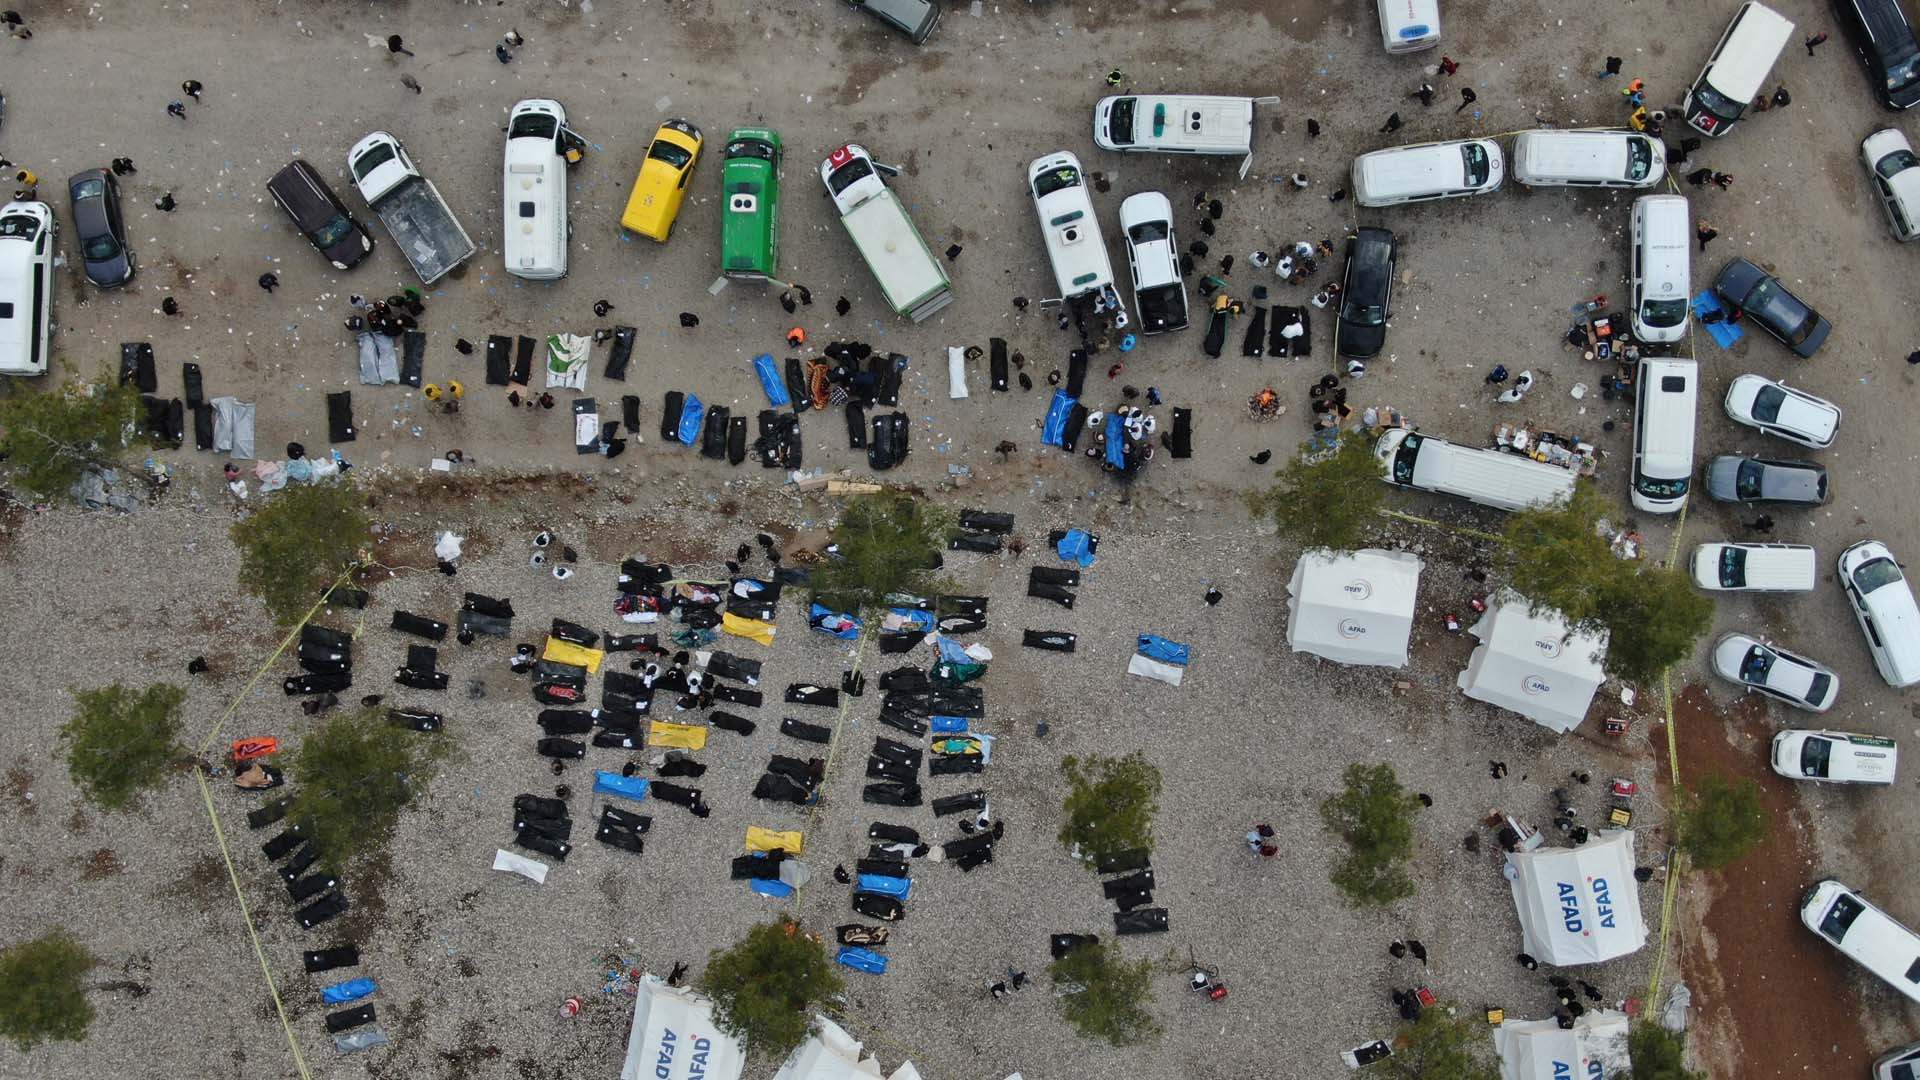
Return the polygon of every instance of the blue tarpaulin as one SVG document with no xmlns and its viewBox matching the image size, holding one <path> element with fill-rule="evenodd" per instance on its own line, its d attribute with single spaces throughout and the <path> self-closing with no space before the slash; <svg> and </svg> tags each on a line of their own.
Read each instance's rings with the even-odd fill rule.
<svg viewBox="0 0 1920 1080">
<path fill-rule="evenodd" d="M 930 612 L 912 608 L 897 607 L 889 609 L 890 613 L 908 622 L 909 629 L 925 632 L 929 632 L 935 629 L 936 621 L 935 616 Z"/>
<path fill-rule="evenodd" d="M 1711 322 L 1699 317 L 1712 312 L 1724 312 L 1724 307 L 1710 288 L 1696 296 L 1693 301 L 1693 310 L 1701 325 L 1723 349 L 1729 348 L 1744 335 L 1744 331 L 1738 326 L 1722 320 Z"/>
<path fill-rule="evenodd" d="M 776 879 L 753 879 L 749 881 L 750 888 L 755 892 L 762 895 L 775 898 L 783 898 L 790 897 L 794 891 L 793 887 Z"/>
<path fill-rule="evenodd" d="M 594 792 L 612 795 L 637 801 L 646 799 L 650 783 L 645 777 L 625 777 L 617 772 L 602 770 L 597 771 L 593 788 Z"/>
<path fill-rule="evenodd" d="M 1138 635 L 1137 652 L 1151 659 L 1178 665 L 1188 665 L 1190 658 L 1190 650 L 1188 646 L 1148 633 Z"/>
<path fill-rule="evenodd" d="M 966 718 L 946 716 L 933 716 L 929 718 L 930 730 L 937 734 L 954 734 L 967 732 L 970 724 Z"/>
<path fill-rule="evenodd" d="M 1077 400 L 1064 391 L 1056 389 L 1043 424 L 1042 443 L 1064 448 L 1064 437 L 1067 421 Z"/>
<path fill-rule="evenodd" d="M 904 900 L 909 898 L 911 890 L 911 879 L 872 874 L 858 874 L 857 891 L 876 893 Z"/>
<path fill-rule="evenodd" d="M 1116 468 L 1123 468 L 1126 464 L 1125 447 L 1124 420 L 1116 413 L 1110 413 L 1107 418 L 1105 429 L 1105 459 L 1108 464 Z"/>
<path fill-rule="evenodd" d="M 953 640 L 944 636 L 937 636 L 936 641 L 941 660 L 956 664 L 973 665 L 979 663 L 965 651 L 965 647 Z"/>
<path fill-rule="evenodd" d="M 841 948 L 835 959 L 841 964 L 867 973 L 884 974 L 888 965 L 888 958 L 868 949 L 850 946 Z"/>
<path fill-rule="evenodd" d="M 696 395 L 688 394 L 685 398 L 684 405 L 677 434 L 679 440 L 683 445 L 691 446 L 699 440 L 706 409 L 704 405 Z"/>
<path fill-rule="evenodd" d="M 777 408 L 790 405 L 790 400 L 783 376 L 775 360 L 770 353 L 764 353 L 754 359 L 753 364 L 764 391 L 769 401 L 770 407 Z"/>
<path fill-rule="evenodd" d="M 353 1001 L 373 993 L 377 988 L 373 980 L 365 978 L 358 978 L 325 987 L 322 991 L 323 1002 L 330 1004 L 339 1004 Z"/>
<path fill-rule="evenodd" d="M 810 607 L 809 626 L 842 640 L 857 640 L 863 628 L 863 622 L 852 615 L 836 612 L 822 604 L 814 603 Z"/>
<path fill-rule="evenodd" d="M 1076 562 L 1083 568 L 1092 566 L 1096 559 L 1092 550 L 1091 536 L 1082 530 L 1072 529 L 1067 532 L 1057 545 L 1058 556 L 1063 560 Z"/>
</svg>

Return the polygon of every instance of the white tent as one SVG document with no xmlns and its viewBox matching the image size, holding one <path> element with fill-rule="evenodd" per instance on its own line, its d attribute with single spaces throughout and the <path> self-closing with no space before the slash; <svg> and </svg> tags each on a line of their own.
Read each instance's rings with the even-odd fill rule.
<svg viewBox="0 0 1920 1080">
<path fill-rule="evenodd" d="M 1502 1080 L 1602 1080 L 1627 1072 L 1631 1067 L 1628 1049 L 1629 1018 L 1623 1012 L 1595 1009 L 1575 1019 L 1573 1028 L 1562 1030 L 1555 1020 L 1509 1021 L 1497 1027 L 1492 1035 L 1500 1062 Z"/>
<path fill-rule="evenodd" d="M 1300 557 L 1288 586 L 1291 610 L 1288 625 L 1288 644 L 1293 650 L 1315 654 L 1341 663 L 1405 668 L 1421 564 L 1415 555 L 1368 548 L 1354 552 L 1310 552 Z"/>
<path fill-rule="evenodd" d="M 1643 946 L 1647 932 L 1640 910 L 1638 886 L 1634 878 L 1634 836 L 1632 830 L 1606 830 L 1586 845 L 1575 848 L 1544 848 L 1507 854 L 1512 890 L 1521 925 L 1524 951 L 1545 963 L 1560 965 L 1597 963 L 1634 952 Z"/>
<path fill-rule="evenodd" d="M 872 1056 L 862 1056 L 863 1045 L 846 1031 L 826 1017 L 816 1015 L 814 1033 L 785 1062 L 771 1080 L 877 1080 L 883 1076 L 878 1060 Z M 910 1061 L 902 1063 L 886 1080 L 922 1080 L 917 1068 Z"/>
<path fill-rule="evenodd" d="M 663 979 L 649 975 L 639 980 L 634 1019 L 619 1080 L 739 1080 L 743 1072 L 745 1051 L 737 1041 L 717 1029 L 713 1019 L 711 1001 L 690 989 L 668 987 Z"/>
<path fill-rule="evenodd" d="M 1580 725 L 1595 693 L 1605 678 L 1602 666 L 1607 644 L 1607 635 L 1582 632 L 1569 636 L 1566 623 L 1555 614 L 1533 615 L 1525 600 L 1509 596 L 1499 601 L 1470 630 L 1480 641 L 1456 683 L 1467 696 L 1504 707 L 1562 733 Z"/>
</svg>

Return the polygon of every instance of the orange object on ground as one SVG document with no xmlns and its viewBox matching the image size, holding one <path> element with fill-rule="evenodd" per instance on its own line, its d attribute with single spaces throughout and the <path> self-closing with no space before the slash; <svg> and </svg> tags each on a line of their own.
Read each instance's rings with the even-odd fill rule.
<svg viewBox="0 0 1920 1080">
<path fill-rule="evenodd" d="M 787 338 L 789 346 L 796 349 L 804 346 L 806 339 L 806 333 L 803 327 L 796 326 L 788 331 Z"/>
<path fill-rule="evenodd" d="M 277 738 L 269 737 L 237 740 L 231 745 L 234 761 L 246 761 L 275 754 L 278 749 Z"/>
</svg>

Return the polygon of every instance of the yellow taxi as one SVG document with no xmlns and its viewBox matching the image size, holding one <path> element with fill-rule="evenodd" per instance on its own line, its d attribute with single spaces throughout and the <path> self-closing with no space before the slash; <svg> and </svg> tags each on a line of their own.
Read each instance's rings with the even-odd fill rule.
<svg viewBox="0 0 1920 1080">
<path fill-rule="evenodd" d="M 683 203 L 688 181 L 703 144 L 702 134 L 696 126 L 683 119 L 670 119 L 660 126 L 649 148 L 621 218 L 621 224 L 625 229 L 660 242 L 666 241 Z"/>
</svg>

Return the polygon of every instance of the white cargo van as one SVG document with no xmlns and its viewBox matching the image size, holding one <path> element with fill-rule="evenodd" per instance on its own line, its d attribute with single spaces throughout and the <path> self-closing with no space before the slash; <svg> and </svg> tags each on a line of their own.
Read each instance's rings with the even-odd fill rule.
<svg viewBox="0 0 1920 1080">
<path fill-rule="evenodd" d="M 1837 568 L 1843 588 L 1865 635 L 1877 669 L 1889 685 L 1900 689 L 1920 682 L 1920 614 L 1910 584 L 1888 547 L 1879 541 L 1867 540 L 1848 547 L 1839 557 Z"/>
<path fill-rule="evenodd" d="M 1675 513 L 1687 502 L 1693 464 L 1698 381 L 1695 361 L 1646 358 L 1641 361 L 1637 373 L 1631 503 L 1638 509 L 1652 513 Z"/>
<path fill-rule="evenodd" d="M 1662 343 L 1678 342 L 1686 336 L 1690 305 L 1690 253 L 1693 240 L 1686 197 L 1677 195 L 1648 195 L 1637 198 L 1633 206 L 1631 221 L 1631 326 L 1634 334 L 1640 341 Z"/>
<path fill-rule="evenodd" d="M 1775 543 L 1710 542 L 1699 545 L 1694 552 L 1690 563 L 1693 580 L 1700 588 L 1711 591 L 1789 592 L 1811 592 L 1816 586 L 1817 556 L 1813 546 Z"/>
<path fill-rule="evenodd" d="M 527 99 L 516 104 L 510 113 L 504 159 L 504 214 L 503 237 L 505 269 L 515 276 L 535 280 L 552 280 L 566 276 L 568 269 L 567 173 L 564 152 L 565 112 L 559 102 L 548 99 Z"/>
<path fill-rule="evenodd" d="M 1356 204 L 1375 207 L 1495 192 L 1501 185 L 1505 174 L 1503 155 L 1498 143 L 1488 138 L 1418 144 L 1377 150 L 1355 157 L 1352 168 L 1352 187 Z"/>
<path fill-rule="evenodd" d="M 1456 496 L 1492 508 L 1510 511 L 1549 504 L 1570 498 L 1577 480 L 1571 470 L 1501 450 L 1463 447 L 1412 431 L 1395 428 L 1384 433 L 1375 445 L 1375 455 L 1381 463 L 1383 480 L 1398 486 Z"/>
<path fill-rule="evenodd" d="M 1799 910 L 1803 924 L 1910 999 L 1920 1003 L 1920 936 L 1865 900 L 1858 892 L 1832 878 L 1817 883 L 1802 897 Z"/>
<path fill-rule="evenodd" d="M 1684 101 L 1682 111 L 1690 125 L 1708 137 L 1721 137 L 1730 131 L 1759 93 L 1784 46 L 1794 37 L 1794 23 L 1763 5 L 1752 0 L 1740 6 Z"/>
<path fill-rule="evenodd" d="M 1242 158 L 1240 174 L 1243 179 L 1250 168 L 1255 98 L 1199 95 L 1132 95 L 1103 97 L 1094 107 L 1093 140 L 1102 150 L 1175 154 L 1238 156 Z"/>
<path fill-rule="evenodd" d="M 1825 730 L 1789 729 L 1778 732 L 1772 742 L 1770 760 L 1773 771 L 1783 777 L 1821 782 L 1890 785 L 1895 782 L 1897 769 L 1897 743 L 1889 738 Z"/>
<path fill-rule="evenodd" d="M 1384 49 L 1391 54 L 1412 53 L 1437 46 L 1440 41 L 1440 25 L 1438 0 L 1376 0 Z"/>
<path fill-rule="evenodd" d="M 0 207 L 0 375 L 40 375 L 47 370 L 51 336 L 54 242 L 58 229 L 54 212 L 47 203 L 35 202 L 12 202 Z"/>
<path fill-rule="evenodd" d="M 1533 129 L 1516 134 L 1511 162 L 1512 175 L 1518 182 L 1531 186 L 1562 186 L 1640 188 L 1656 186 L 1665 175 L 1665 156 L 1661 143 L 1644 134 L 1614 129 L 1581 129 L 1575 130 Z"/>
</svg>

